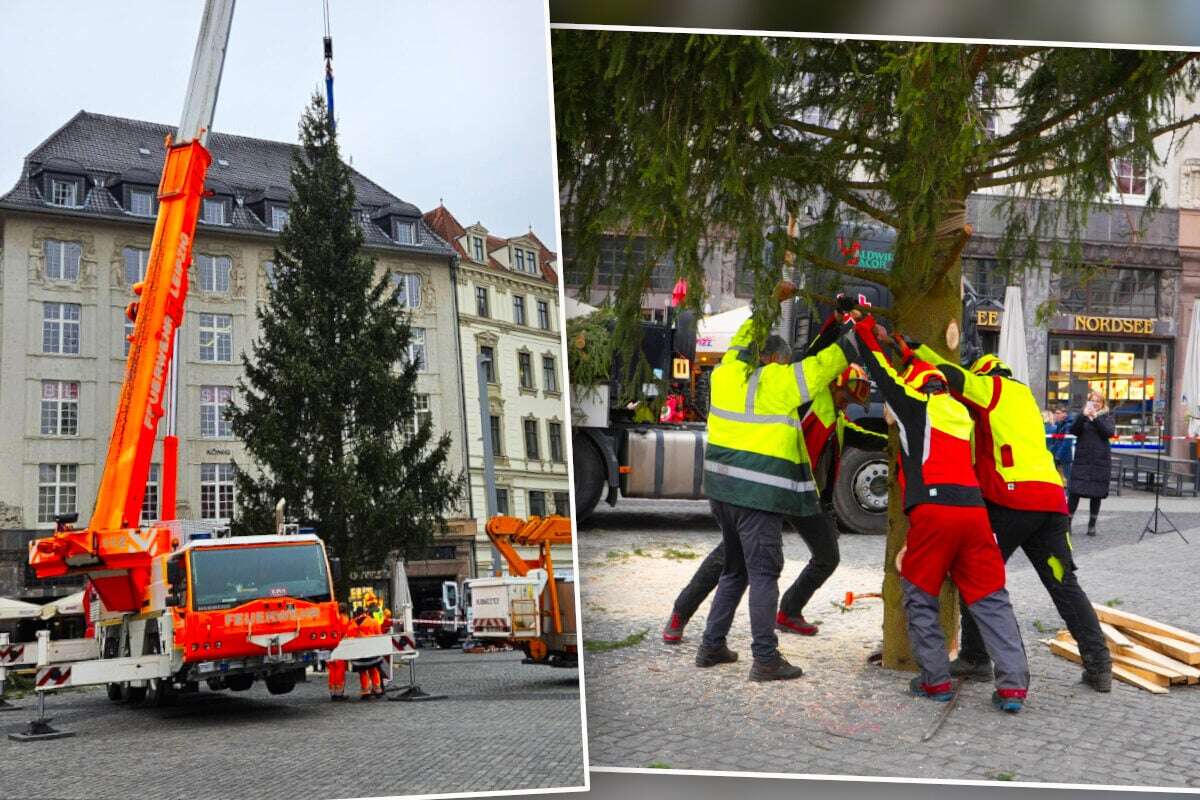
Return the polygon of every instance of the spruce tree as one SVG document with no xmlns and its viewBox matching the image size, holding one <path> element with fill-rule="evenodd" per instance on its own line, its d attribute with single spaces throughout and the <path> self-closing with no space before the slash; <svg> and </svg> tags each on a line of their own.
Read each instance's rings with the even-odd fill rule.
<svg viewBox="0 0 1200 800">
<path fill-rule="evenodd" d="M 649 237 L 651 254 L 672 254 L 679 276 L 700 287 L 711 234 L 735 240 L 740 259 L 755 277 L 754 316 L 760 341 L 779 313 L 769 295 L 780 274 L 780 253 L 788 249 L 810 268 L 805 293 L 827 300 L 844 277 L 881 283 L 893 292 L 894 308 L 874 310 L 908 335 L 955 354 L 961 329 L 961 253 L 973 230 L 966 224 L 965 203 L 973 192 L 1001 190 L 997 216 L 1006 224 L 999 251 L 1001 267 L 1016 281 L 1026 266 L 1079 267 L 1089 212 L 1111 201 L 1117 158 L 1147 167 L 1163 165 L 1163 141 L 1178 140 L 1200 117 L 1193 106 L 1200 84 L 1200 54 L 1068 47 L 846 40 L 557 30 L 553 32 L 555 102 L 564 227 L 572 236 L 585 289 L 598 264 L 600 237 L 615 230 Z M 904 542 L 907 526 L 893 480 L 885 558 L 884 665 L 912 669 L 894 557 Z M 888 226 L 897 232 L 891 271 L 862 270 L 830 258 L 839 223 L 862 221 Z M 617 334 L 635 330 L 649 270 L 623 276 L 616 294 Z M 789 213 L 801 219 L 807 206 L 817 219 L 794 239 L 774 235 L 774 258 L 768 258 L 768 229 L 783 230 Z M 943 594 L 943 624 L 956 628 L 956 604 Z M 1163 180 L 1151 176 L 1146 209 L 1158 205 Z M 993 135 L 986 123 L 1003 114 L 1007 129 Z M 686 301 L 698 311 L 704 298 L 696 291 Z M 1138 241 L 1138 224 L 1131 220 L 1127 241 Z"/>
<path fill-rule="evenodd" d="M 434 533 L 445 530 L 444 515 L 459 501 L 463 477 L 448 470 L 449 434 L 435 439 L 429 419 L 414 427 L 415 384 L 419 365 L 408 360 L 409 319 L 390 275 L 377 276 L 374 260 L 362 251 L 363 235 L 354 213 L 355 195 L 350 168 L 341 160 L 335 133 L 321 97 L 316 94 L 300 120 L 300 146 L 292 157 L 290 215 L 275 247 L 274 272 L 266 301 L 256 310 L 262 334 L 243 357 L 244 377 L 239 381 L 240 405 L 230 411 L 234 434 L 244 442 L 254 468 L 237 468 L 239 509 L 233 532 L 248 534 L 274 531 L 274 505 L 285 498 L 287 516 L 316 529 L 332 555 L 342 559 L 341 596 L 350 571 L 379 568 L 390 553 L 422 557 Z"/>
</svg>

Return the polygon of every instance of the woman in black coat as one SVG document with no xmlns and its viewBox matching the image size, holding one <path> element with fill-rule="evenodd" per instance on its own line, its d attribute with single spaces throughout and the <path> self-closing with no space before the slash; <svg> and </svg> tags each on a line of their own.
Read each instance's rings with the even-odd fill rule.
<svg viewBox="0 0 1200 800">
<path fill-rule="evenodd" d="M 1096 523 L 1102 499 L 1108 496 L 1111 471 L 1110 440 L 1115 432 L 1115 422 L 1106 405 L 1104 396 L 1094 390 L 1089 395 L 1088 401 L 1072 423 L 1070 431 L 1076 438 L 1074 461 L 1068 485 L 1069 511 L 1073 519 L 1080 497 L 1089 497 L 1089 519 L 1087 535 L 1094 536 Z"/>
</svg>

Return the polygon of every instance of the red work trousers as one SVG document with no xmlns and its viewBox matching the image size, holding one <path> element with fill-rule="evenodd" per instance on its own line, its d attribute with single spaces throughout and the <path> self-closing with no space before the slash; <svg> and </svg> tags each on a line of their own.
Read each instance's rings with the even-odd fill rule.
<svg viewBox="0 0 1200 800">
<path fill-rule="evenodd" d="M 936 597 L 948 572 L 968 606 L 1005 587 L 1005 570 L 1003 560 L 984 507 L 919 504 L 908 512 L 910 526 L 907 538 L 907 548 L 901 566 L 901 575 L 915 586 Z"/>
<path fill-rule="evenodd" d="M 344 694 L 347 669 L 347 662 L 343 660 L 332 660 L 327 662 L 328 680 L 329 690 L 331 695 L 339 695 Z"/>
<path fill-rule="evenodd" d="M 381 673 L 379 667 L 376 666 L 365 669 L 359 673 L 362 696 L 370 694 L 382 694 L 382 682 Z"/>
</svg>

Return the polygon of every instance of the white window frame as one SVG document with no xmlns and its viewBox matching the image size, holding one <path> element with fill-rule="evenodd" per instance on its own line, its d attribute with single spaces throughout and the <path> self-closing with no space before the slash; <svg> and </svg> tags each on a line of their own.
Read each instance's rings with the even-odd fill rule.
<svg viewBox="0 0 1200 800">
<path fill-rule="evenodd" d="M 226 410 L 233 405 L 233 386 L 203 385 L 200 388 L 200 437 L 210 439 L 233 439 L 232 423 L 226 415 Z"/>
<path fill-rule="evenodd" d="M 154 216 L 154 192 L 147 189 L 139 189 L 131 188 L 129 191 L 129 204 L 128 213 L 135 216 L 144 217 L 150 217 Z M 144 197 L 146 201 L 145 211 L 139 211 L 136 198 Z"/>
<path fill-rule="evenodd" d="M 547 422 L 547 435 L 548 455 L 551 462 L 556 463 L 565 463 L 563 435 L 563 426 L 561 422 L 551 420 Z M 558 434 L 558 438 L 557 454 L 554 444 L 555 440 L 554 433 L 556 427 Z"/>
<path fill-rule="evenodd" d="M 551 330 L 549 303 L 543 300 L 536 300 L 539 328 L 543 330 Z"/>
<path fill-rule="evenodd" d="M 489 426 L 488 434 L 492 439 L 493 458 L 503 458 L 505 453 L 504 442 L 504 427 L 502 414 L 493 414 L 489 413 L 488 427 Z"/>
<path fill-rule="evenodd" d="M 490 354 L 485 361 L 485 376 L 487 383 L 493 385 L 498 384 L 497 376 L 498 374 L 495 347 L 491 345 L 480 345 L 480 355 L 485 355 L 484 350 L 490 351 Z"/>
<path fill-rule="evenodd" d="M 228 295 L 230 290 L 232 269 L 232 259 L 227 256 L 216 256 L 204 254 L 195 254 L 199 290 L 206 293 Z"/>
<path fill-rule="evenodd" d="M 290 211 L 287 206 L 273 204 L 268 206 L 268 226 L 271 230 L 280 231 L 286 226 L 290 216 Z"/>
<path fill-rule="evenodd" d="M 531 274 L 537 274 L 538 270 L 538 259 L 536 251 L 528 250 L 526 253 L 526 259 L 527 271 Z"/>
<path fill-rule="evenodd" d="M 514 247 L 515 261 L 516 269 L 522 272 L 526 272 L 525 264 L 524 249 Z"/>
<path fill-rule="evenodd" d="M 552 355 L 542 354 L 543 390 L 548 393 L 559 393 L 559 387 L 557 369 L 557 359 Z"/>
<path fill-rule="evenodd" d="M 80 385 L 78 381 L 53 380 L 42 380 L 41 391 L 39 426 L 40 436 L 78 436 L 79 414 L 79 393 Z"/>
<path fill-rule="evenodd" d="M 540 432 L 540 424 L 536 418 L 527 417 L 522 420 L 522 436 L 526 461 L 541 461 Z M 531 422 L 533 426 L 532 430 L 534 434 L 534 446 L 533 451 L 531 454 L 529 435 L 529 426 Z"/>
<path fill-rule="evenodd" d="M 413 414 L 404 420 L 404 433 L 407 438 L 413 438 L 420 429 L 425 420 L 433 421 L 429 394 L 419 393 L 414 395 L 414 403 Z"/>
<path fill-rule="evenodd" d="M 398 219 L 394 221 L 393 230 L 393 235 L 396 242 L 400 244 L 417 245 L 417 223 L 413 220 L 400 220 Z M 401 234 L 401 231 L 407 231 L 408 235 L 407 241 Z"/>
<path fill-rule="evenodd" d="M 535 372 L 532 367 L 532 353 L 528 351 L 523 350 L 517 352 L 518 366 L 518 385 L 520 389 L 537 391 Z M 527 363 L 528 369 L 524 369 Z"/>
<path fill-rule="evenodd" d="M 233 359 L 232 324 L 232 316 L 227 314 L 199 313 L 199 361 L 209 363 L 232 363 Z"/>
<path fill-rule="evenodd" d="M 515 325 L 527 326 L 527 319 L 526 296 L 513 294 L 513 321 Z"/>
<path fill-rule="evenodd" d="M 1145 163 L 1139 164 L 1135 159 L 1119 157 L 1113 160 L 1114 189 L 1115 193 L 1123 197 L 1143 199 L 1149 194 L 1149 169 Z M 1136 191 L 1133 187 L 1139 180 L 1142 185 L 1141 191 Z M 1122 181 L 1128 182 L 1129 190 L 1122 188 Z M 1127 170 L 1128 174 L 1124 174 Z"/>
<path fill-rule="evenodd" d="M 398 297 L 401 307 L 407 309 L 416 309 L 421 307 L 423 284 L 422 275 L 415 273 L 393 273 L 392 277 L 394 285 L 400 290 Z"/>
<path fill-rule="evenodd" d="M 422 327 L 410 327 L 410 340 L 407 347 L 407 353 L 408 363 L 417 363 L 417 372 L 424 372 L 428 370 L 428 358 L 426 329 Z"/>
<path fill-rule="evenodd" d="M 476 285 L 475 289 L 476 311 L 478 317 L 485 318 L 490 318 L 490 292 L 486 286 Z"/>
<path fill-rule="evenodd" d="M 161 471 L 159 463 L 151 463 L 148 470 L 141 512 L 141 523 L 146 524 L 160 519 L 160 479 Z"/>
<path fill-rule="evenodd" d="M 203 198 L 202 202 L 200 220 L 208 224 L 221 225 L 227 224 L 226 203 L 224 199 L 216 198 Z"/>
<path fill-rule="evenodd" d="M 127 246 L 122 248 L 123 274 L 128 286 L 132 287 L 134 283 L 144 280 L 148 261 L 149 250 Z M 136 254 L 137 261 L 136 276 L 132 275 L 130 271 L 131 258 Z"/>
<path fill-rule="evenodd" d="M 45 273 L 47 279 L 55 281 L 77 283 L 79 279 L 81 267 L 82 246 L 77 242 L 49 239 L 43 241 L 43 250 Z"/>
<path fill-rule="evenodd" d="M 278 284 L 278 280 L 276 272 L 276 266 L 275 262 L 269 260 L 263 262 L 263 268 L 265 277 L 270 288 L 275 289 Z"/>
<path fill-rule="evenodd" d="M 484 248 L 484 242 L 482 237 L 476 236 L 471 236 L 471 243 L 475 261 L 481 263 L 486 263 L 486 254 Z"/>
<path fill-rule="evenodd" d="M 38 520 L 40 524 L 53 523 L 55 516 L 77 512 L 78 486 L 78 464 L 60 463 L 40 463 L 39 467 L 38 484 Z"/>
<path fill-rule="evenodd" d="M 214 520 L 225 523 L 231 520 L 236 507 L 236 487 L 234 467 L 231 462 L 210 462 L 200 464 L 200 510 L 201 519 Z M 223 511 L 229 512 L 223 515 Z"/>
<path fill-rule="evenodd" d="M 75 303 L 43 302 L 43 313 L 42 354 L 79 355 L 81 350 L 81 328 L 82 306 Z M 55 346 L 50 346 L 50 336 L 52 332 L 55 338 Z M 73 341 L 74 348 L 68 346 L 68 341 Z M 73 332 L 73 339 L 69 339 L 68 334 Z"/>
<path fill-rule="evenodd" d="M 50 182 L 48 203 L 55 206 L 73 208 L 79 205 L 78 199 L 79 183 L 74 180 L 66 180 L 55 178 L 50 178 Z M 61 202 L 59 198 L 59 189 L 63 187 L 69 187 L 69 191 L 65 192 Z"/>
</svg>

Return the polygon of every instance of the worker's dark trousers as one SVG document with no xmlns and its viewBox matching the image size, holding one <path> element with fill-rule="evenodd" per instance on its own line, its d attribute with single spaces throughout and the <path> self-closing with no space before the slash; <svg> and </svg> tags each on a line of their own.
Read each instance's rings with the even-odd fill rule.
<svg viewBox="0 0 1200 800">
<path fill-rule="evenodd" d="M 702 644 L 707 648 L 717 648 L 724 644 L 738 606 L 748 587 L 753 656 L 757 661 L 772 662 L 778 655 L 778 642 L 774 627 L 779 594 L 777 582 L 784 563 L 782 548 L 782 516 L 777 513 L 742 507 L 710 499 L 710 505 L 721 529 L 725 554 L 725 563 L 710 610 Z"/>
<path fill-rule="evenodd" d="M 1018 547 L 1025 552 L 1050 596 L 1059 614 L 1077 643 L 1084 666 L 1090 671 L 1106 672 L 1111 666 L 1111 658 L 1095 612 L 1086 594 L 1076 579 L 1068 534 L 1069 517 L 1060 513 L 1017 510 L 987 503 L 990 524 L 996 536 L 1002 557 L 1006 562 Z M 987 654 L 979 630 L 968 608 L 963 604 L 961 655 L 962 659 L 975 663 L 986 662 Z"/>
<path fill-rule="evenodd" d="M 832 517 L 826 513 L 802 517 L 785 517 L 786 521 L 799 533 L 811 552 L 811 559 L 781 599 L 780 610 L 792 617 L 799 617 L 812 596 L 834 572 L 840 562 L 837 530 Z M 723 541 L 704 559 L 691 579 L 675 600 L 674 611 L 686 620 L 692 617 L 706 598 L 717 586 L 725 561 L 725 549 Z"/>
<path fill-rule="evenodd" d="M 1023 693 L 1029 686 L 1029 668 L 1018 625 L 1006 590 L 1002 588 L 976 601 L 970 608 L 978 622 L 977 628 L 994 664 L 994 678 L 998 690 L 1019 690 Z M 901 582 L 908 622 L 908 631 L 913 655 L 922 668 L 922 679 L 926 685 L 937 686 L 951 681 L 945 640 L 939 620 L 939 597 L 930 594 L 902 577 Z"/>
</svg>

